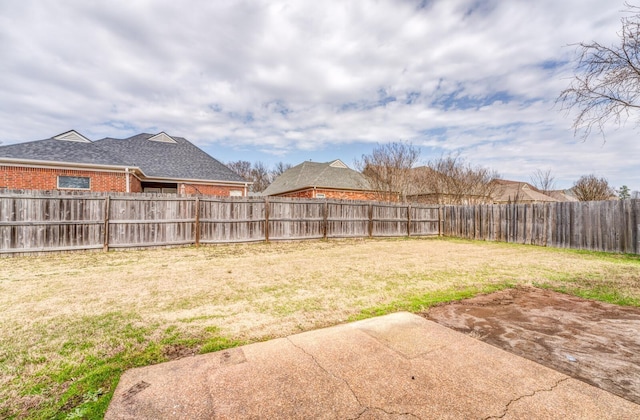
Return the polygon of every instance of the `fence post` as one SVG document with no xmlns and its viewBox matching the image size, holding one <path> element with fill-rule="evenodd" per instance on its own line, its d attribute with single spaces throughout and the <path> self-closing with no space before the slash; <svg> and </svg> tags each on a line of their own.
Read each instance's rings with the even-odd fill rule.
<svg viewBox="0 0 640 420">
<path fill-rule="evenodd" d="M 411 204 L 409 203 L 407 207 L 407 236 L 410 237 L 411 235 Z"/>
<path fill-rule="evenodd" d="M 444 220 L 444 215 L 443 206 L 439 204 L 438 209 L 438 236 L 441 237 L 443 236 Z"/>
<path fill-rule="evenodd" d="M 265 236 L 265 242 L 269 242 L 269 202 L 267 197 L 264 198 L 265 212 L 265 224 L 264 228 Z"/>
<path fill-rule="evenodd" d="M 327 240 L 328 222 L 328 202 L 325 200 L 323 208 L 323 238 Z"/>
<path fill-rule="evenodd" d="M 104 203 L 104 229 L 103 248 L 104 252 L 108 252 L 109 246 L 109 224 L 110 202 L 110 197 L 106 196 Z"/>
<path fill-rule="evenodd" d="M 373 203 L 370 203 L 369 206 L 368 213 L 369 219 L 368 228 L 369 234 L 369 238 L 372 238 L 373 236 Z"/>
<path fill-rule="evenodd" d="M 195 201 L 195 246 L 198 247 L 200 246 L 200 204 L 199 197 L 195 196 Z"/>
</svg>

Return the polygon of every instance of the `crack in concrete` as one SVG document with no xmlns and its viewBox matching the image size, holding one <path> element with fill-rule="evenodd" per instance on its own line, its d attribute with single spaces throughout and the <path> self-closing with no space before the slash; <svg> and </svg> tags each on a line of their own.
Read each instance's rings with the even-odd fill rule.
<svg viewBox="0 0 640 420">
<path fill-rule="evenodd" d="M 499 419 L 504 417 L 508 412 L 511 405 L 516 402 L 522 399 L 535 396 L 537 393 L 544 392 L 551 392 L 560 385 L 560 383 L 567 381 L 571 379 L 570 377 L 566 377 L 555 382 L 550 388 L 546 389 L 539 389 L 534 391 L 533 393 L 529 394 L 522 395 L 509 401 L 506 405 L 502 414 L 501 415 L 491 416 L 486 417 L 482 420 Z"/>
<path fill-rule="evenodd" d="M 331 372 L 321 365 L 314 355 L 310 353 L 303 348 L 292 341 L 290 337 L 287 337 L 287 340 L 296 348 L 311 358 L 316 365 L 321 369 L 328 374 L 341 381 L 345 384 L 355 399 L 358 404 L 362 409 L 356 417 L 350 418 L 346 420 L 356 420 L 363 416 L 367 411 L 372 410 L 379 410 L 386 414 L 391 415 L 410 416 L 419 420 L 421 418 L 412 413 L 403 413 L 391 411 L 388 411 L 383 408 L 379 407 L 370 407 L 366 406 L 362 403 L 353 389 L 347 380 Z"/>
<path fill-rule="evenodd" d="M 314 355 L 308 352 L 304 348 L 294 343 L 289 337 L 285 338 L 296 348 L 300 350 L 311 358 L 318 367 L 331 376 L 343 382 L 347 387 L 352 394 L 356 401 L 359 406 L 364 409 L 354 418 L 347 420 L 355 420 L 361 417 L 368 409 L 368 407 L 364 406 L 359 399 L 357 395 L 351 387 L 349 383 L 343 378 L 336 375 L 328 370 L 323 366 L 319 362 Z"/>
<path fill-rule="evenodd" d="M 359 399 L 357 395 L 350 385 L 347 380 L 334 374 L 321 365 L 314 355 L 305 350 L 304 348 L 296 344 L 288 336 L 287 339 L 293 346 L 301 351 L 310 357 L 318 367 L 331 376 L 343 382 L 347 387 L 355 399 L 358 404 L 363 409 L 356 415 L 358 416 L 351 418 L 346 419 L 349 420 L 356 420 L 360 418 L 368 411 L 372 409 L 381 411 L 388 415 L 403 415 L 410 416 L 419 420 L 422 419 L 418 416 L 409 412 L 398 412 L 388 411 L 383 408 L 379 407 L 373 407 L 365 406 Z"/>
</svg>

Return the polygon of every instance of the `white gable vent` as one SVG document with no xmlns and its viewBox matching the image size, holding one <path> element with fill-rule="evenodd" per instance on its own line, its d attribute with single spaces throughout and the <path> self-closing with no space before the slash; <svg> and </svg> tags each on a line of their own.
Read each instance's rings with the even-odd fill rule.
<svg viewBox="0 0 640 420">
<path fill-rule="evenodd" d="M 344 164 L 341 160 L 338 159 L 332 162 L 331 161 L 330 167 L 337 168 L 343 168 L 348 169 L 348 166 Z"/>
<path fill-rule="evenodd" d="M 148 139 L 149 141 L 153 141 L 167 143 L 171 143 L 175 144 L 177 143 L 172 137 L 167 134 L 163 132 L 161 132 L 158 134 L 153 136 Z"/>
<path fill-rule="evenodd" d="M 70 141 L 87 143 L 91 143 L 91 141 L 74 130 L 72 130 L 61 134 L 54 137 L 57 140 Z"/>
</svg>

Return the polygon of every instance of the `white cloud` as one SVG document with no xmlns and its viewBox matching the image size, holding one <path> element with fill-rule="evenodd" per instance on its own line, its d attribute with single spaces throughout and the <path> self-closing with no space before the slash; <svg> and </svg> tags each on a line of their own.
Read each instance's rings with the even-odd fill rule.
<svg viewBox="0 0 640 420">
<path fill-rule="evenodd" d="M 632 125 L 611 132 L 604 146 L 597 136 L 584 143 L 575 141 L 569 127 L 572 121 L 553 106 L 556 95 L 568 84 L 574 50 L 566 44 L 596 39 L 605 44 L 615 43 L 623 4 L 601 1 L 514 0 L 510 1 L 434 0 L 425 3 L 407 0 L 295 2 L 265 1 L 50 1 L 25 0 L 0 3 L 0 40 L 3 50 L 0 72 L 4 92 L 0 100 L 0 141 L 11 142 L 45 138 L 73 128 L 93 138 L 130 135 L 142 131 L 163 131 L 187 137 L 215 156 L 220 147 L 238 151 L 237 159 L 280 160 L 305 154 L 323 160 L 339 157 L 349 162 L 370 150 L 374 143 L 405 139 L 424 147 L 424 159 L 448 151 L 460 151 L 472 161 L 490 166 L 510 178 L 526 179 L 537 167 L 551 168 L 567 187 L 579 175 L 596 171 L 618 184 L 640 189 L 640 148 Z M 359 146 L 356 156 L 332 156 L 336 150 L 355 150 L 347 145 Z"/>
</svg>

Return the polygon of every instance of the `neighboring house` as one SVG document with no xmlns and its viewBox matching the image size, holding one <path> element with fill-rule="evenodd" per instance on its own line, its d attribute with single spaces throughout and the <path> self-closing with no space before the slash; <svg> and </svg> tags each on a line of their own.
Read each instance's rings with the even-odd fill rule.
<svg viewBox="0 0 640 420">
<path fill-rule="evenodd" d="M 493 184 L 464 182 L 466 180 L 457 180 L 436 171 L 426 166 L 422 166 L 411 169 L 411 175 L 412 179 L 407 192 L 407 200 L 414 203 L 440 205 L 467 205 L 486 204 L 492 202 L 490 195 L 493 189 Z"/>
<path fill-rule="evenodd" d="M 552 197 L 561 202 L 577 202 L 579 201 L 573 194 L 571 190 L 553 190 L 546 194 Z"/>
<path fill-rule="evenodd" d="M 331 162 L 321 163 L 306 161 L 289 169 L 275 179 L 271 185 L 261 193 L 265 196 L 273 196 L 303 198 L 325 198 L 359 200 L 376 200 L 378 196 L 377 192 L 372 189 L 364 176 L 358 172 L 351 169 L 340 160 L 335 160 Z"/>
<path fill-rule="evenodd" d="M 229 196 L 246 196 L 249 183 L 227 167 L 182 137 L 173 137 L 163 132 L 156 134 L 140 134 L 124 139 L 108 138 L 92 141 L 73 130 L 44 140 L 0 146 L 0 189 L 65 190 L 76 190 L 98 192 L 151 192 Z"/>
<path fill-rule="evenodd" d="M 495 186 L 492 196 L 494 204 L 518 203 L 516 204 L 532 203 L 553 202 L 562 201 L 552 197 L 541 193 L 528 183 L 524 182 L 504 180 L 494 180 Z"/>
</svg>

